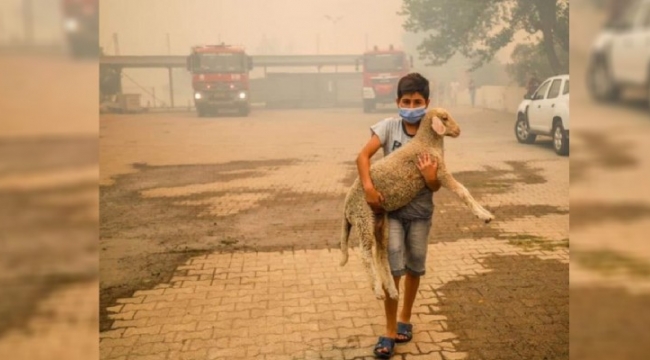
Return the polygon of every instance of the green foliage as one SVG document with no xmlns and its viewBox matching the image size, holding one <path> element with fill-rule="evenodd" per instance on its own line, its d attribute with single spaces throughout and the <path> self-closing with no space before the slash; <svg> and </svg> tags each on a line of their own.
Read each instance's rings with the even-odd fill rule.
<svg viewBox="0 0 650 360">
<path fill-rule="evenodd" d="M 568 0 L 404 0 L 400 14 L 407 17 L 403 28 L 411 32 L 428 34 L 417 47 L 421 59 L 428 61 L 428 65 L 442 65 L 458 53 L 467 58 L 472 59 L 471 69 L 477 69 L 492 60 L 497 52 L 511 42 L 518 31 L 523 30 L 531 34 L 542 34 L 542 42 L 546 39 L 568 51 Z M 547 46 L 545 54 L 554 73 L 562 72 L 553 46 Z"/>
<path fill-rule="evenodd" d="M 541 81 L 555 74 L 548 61 L 542 43 L 537 44 L 520 44 L 515 47 L 511 57 L 513 62 L 506 65 L 506 71 L 517 84 L 521 86 L 526 86 L 528 80 L 532 73 L 536 72 L 540 81 Z M 569 53 L 565 51 L 559 45 L 555 48 L 562 66 L 561 74 L 568 74 Z"/>
<path fill-rule="evenodd" d="M 446 83 L 457 81 L 463 82 L 465 73 L 471 68 L 471 61 L 457 53 L 443 65 L 433 67 L 428 65 L 422 60 L 414 56 L 414 70 L 419 72 L 432 81 Z M 505 65 L 495 58 L 472 72 L 472 78 L 475 82 L 477 86 L 494 85 L 509 85 L 509 75 Z M 416 34 L 409 32 L 405 32 L 403 36 L 403 42 L 405 51 L 410 54 L 416 54 L 418 45 L 426 36 L 426 34 L 420 33 Z"/>
</svg>

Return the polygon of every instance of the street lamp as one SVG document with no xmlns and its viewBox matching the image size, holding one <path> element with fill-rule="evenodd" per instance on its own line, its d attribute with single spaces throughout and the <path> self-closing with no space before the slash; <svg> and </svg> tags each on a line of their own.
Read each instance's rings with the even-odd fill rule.
<svg viewBox="0 0 650 360">
<path fill-rule="evenodd" d="M 342 18 L 343 20 L 343 16 L 338 16 L 324 15 L 324 18 L 328 20 L 332 25 L 332 38 L 333 36 L 332 43 L 332 52 L 334 49 L 334 45 L 336 42 L 335 26 Z"/>
</svg>

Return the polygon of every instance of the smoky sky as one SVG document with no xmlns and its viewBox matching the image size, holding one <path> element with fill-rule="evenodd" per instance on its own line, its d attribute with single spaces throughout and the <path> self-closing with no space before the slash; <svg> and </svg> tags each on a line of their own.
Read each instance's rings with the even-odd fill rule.
<svg viewBox="0 0 650 360">
<path fill-rule="evenodd" d="M 285 54 L 357 54 L 374 45 L 386 47 L 390 44 L 400 45 L 404 31 L 402 25 L 404 18 L 396 14 L 401 9 L 401 0 L 384 0 L 379 7 L 377 0 L 355 0 L 351 1 L 333 0 L 306 1 L 284 0 L 130 0 L 101 0 L 100 5 L 100 43 L 108 54 L 115 54 L 114 34 L 117 34 L 119 51 L 121 55 L 172 54 L 187 54 L 191 46 L 199 44 L 213 44 L 221 41 L 231 44 L 243 45 L 250 54 L 276 53 Z"/>
</svg>

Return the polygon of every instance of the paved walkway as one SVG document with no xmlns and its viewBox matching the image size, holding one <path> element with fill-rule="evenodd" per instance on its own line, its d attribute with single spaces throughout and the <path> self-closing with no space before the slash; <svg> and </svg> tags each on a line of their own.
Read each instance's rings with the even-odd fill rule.
<svg viewBox="0 0 650 360">
<path fill-rule="evenodd" d="M 291 252 L 215 254 L 194 258 L 178 268 L 170 283 L 160 284 L 153 289 L 136 292 L 133 297 L 118 300 L 119 305 L 109 309 L 115 322 L 112 330 L 102 333 L 100 348 L 103 359 L 361 359 L 372 358 L 371 349 L 376 339 L 384 331 L 383 306 L 373 296 L 364 274 L 355 248 L 347 267 L 339 268 L 340 252 L 326 249 Z M 568 263 L 568 250 L 544 251 L 525 251 L 504 241 L 486 239 L 481 241 L 462 241 L 432 245 L 429 250 L 428 276 L 424 276 L 413 313 L 414 338 L 411 343 L 398 346 L 397 351 L 405 359 L 464 359 L 466 354 L 457 350 L 457 334 L 449 331 L 446 314 L 440 312 L 440 304 L 446 298 L 442 287 L 450 282 L 491 272 L 482 262 L 487 256 L 533 256 L 539 259 Z"/>
</svg>

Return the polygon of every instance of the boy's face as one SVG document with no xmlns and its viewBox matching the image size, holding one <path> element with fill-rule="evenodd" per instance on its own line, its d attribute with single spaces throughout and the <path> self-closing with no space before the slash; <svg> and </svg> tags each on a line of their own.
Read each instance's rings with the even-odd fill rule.
<svg viewBox="0 0 650 360">
<path fill-rule="evenodd" d="M 420 93 L 411 93 L 407 94 L 403 94 L 402 97 L 396 100 L 397 106 L 401 108 L 411 108 L 428 107 L 429 103 L 429 100 L 424 98 Z"/>
</svg>

